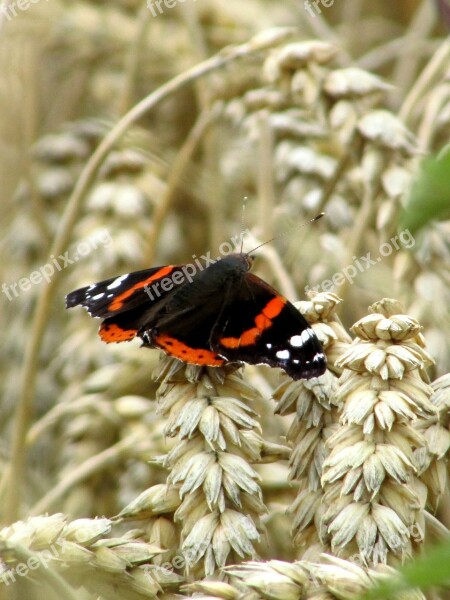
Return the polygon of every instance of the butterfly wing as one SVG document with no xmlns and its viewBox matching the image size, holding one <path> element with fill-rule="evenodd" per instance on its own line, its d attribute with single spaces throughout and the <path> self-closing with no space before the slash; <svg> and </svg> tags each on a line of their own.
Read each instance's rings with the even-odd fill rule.
<svg viewBox="0 0 450 600">
<path fill-rule="evenodd" d="M 237 291 L 226 304 L 223 312 L 213 331 L 211 343 L 212 349 L 230 361 L 242 361 L 252 364 L 266 364 L 284 369 L 293 379 L 307 379 L 319 376 L 325 372 L 326 360 L 321 346 L 314 332 L 306 320 L 290 302 L 257 276 L 247 273 Z"/>
<path fill-rule="evenodd" d="M 106 342 L 118 342 L 130 340 L 137 336 L 141 337 L 147 346 L 161 348 L 168 354 L 183 361 L 199 365 L 219 366 L 228 361 L 243 361 L 252 364 L 266 364 L 284 369 L 293 379 L 317 377 L 325 371 L 326 363 L 320 343 L 308 323 L 293 305 L 261 279 L 247 272 L 248 264 L 236 255 L 213 265 L 187 282 L 183 266 L 164 266 L 130 273 L 75 290 L 66 297 L 67 308 L 82 305 L 92 316 L 104 319 L 99 331 L 100 337 Z"/>
<path fill-rule="evenodd" d="M 150 328 L 156 315 L 167 300 L 176 284 L 183 283 L 185 276 L 181 267 L 172 265 L 137 271 L 108 279 L 73 291 L 66 296 L 66 307 L 71 308 L 79 305 L 85 307 L 91 316 L 105 319 L 99 329 L 99 335 L 104 342 L 119 342 L 132 340 L 138 334 L 143 326 Z"/>
<path fill-rule="evenodd" d="M 80 305 L 86 308 L 91 316 L 104 318 L 99 330 L 99 335 L 106 343 L 128 341 L 138 336 L 144 341 L 144 345 L 163 349 L 167 353 L 186 362 L 202 365 L 218 366 L 224 364 L 226 360 L 210 349 L 210 333 L 216 322 L 220 306 L 217 301 L 221 294 L 214 293 L 215 284 L 211 286 L 210 294 L 206 293 L 205 286 L 195 280 L 188 280 L 182 266 L 165 266 L 135 272 L 105 280 L 69 293 L 66 298 L 66 306 L 70 308 Z"/>
<path fill-rule="evenodd" d="M 221 356 L 211 348 L 211 335 L 223 310 L 227 290 L 233 288 L 232 284 L 236 276 L 233 270 L 227 271 L 226 265 L 217 263 L 197 275 L 192 282 L 181 287 L 172 295 L 157 316 L 152 330 L 144 333 L 142 337 L 147 345 L 160 348 L 170 355 L 186 362 L 198 365 L 219 366 L 227 362 L 225 358 Z M 238 272 L 237 279 L 241 279 Z"/>
<path fill-rule="evenodd" d="M 227 360 L 211 348 L 210 339 L 211 332 L 216 324 L 220 308 L 219 304 L 200 300 L 196 303 L 176 312 L 169 311 L 167 314 L 164 310 L 156 317 L 153 330 L 142 332 L 142 337 L 146 345 L 163 349 L 168 354 L 185 362 L 198 365 L 217 366 L 223 365 Z"/>
<path fill-rule="evenodd" d="M 165 292 L 159 288 L 164 278 L 172 277 L 175 271 L 181 271 L 181 267 L 169 266 L 163 266 L 134 272 L 115 277 L 81 288 L 70 293 L 66 297 L 66 307 L 70 308 L 80 305 L 86 308 L 91 316 L 106 318 L 142 305 L 157 301 Z"/>
</svg>

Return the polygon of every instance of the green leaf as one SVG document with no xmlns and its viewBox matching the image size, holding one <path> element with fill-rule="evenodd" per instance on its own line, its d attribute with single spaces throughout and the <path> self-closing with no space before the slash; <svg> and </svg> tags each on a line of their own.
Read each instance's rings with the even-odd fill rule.
<svg viewBox="0 0 450 600">
<path fill-rule="evenodd" d="M 362 596 L 362 600 L 371 600 L 395 598 L 399 600 L 398 593 L 413 588 L 418 588 L 425 590 L 432 586 L 450 586 L 450 540 L 442 544 L 429 548 L 422 556 L 399 569 L 397 574 L 394 577 L 387 579 L 370 590 L 366 594 Z"/>
<path fill-rule="evenodd" d="M 409 229 L 413 234 L 433 220 L 443 220 L 450 217 L 450 151 L 441 158 L 427 158 L 423 160 L 417 179 L 412 183 L 410 195 L 400 218 L 400 229 Z"/>
</svg>

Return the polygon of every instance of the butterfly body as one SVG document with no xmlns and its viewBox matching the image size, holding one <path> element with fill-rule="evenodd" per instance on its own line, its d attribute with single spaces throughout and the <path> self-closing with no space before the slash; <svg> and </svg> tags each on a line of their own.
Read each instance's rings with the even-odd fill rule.
<svg viewBox="0 0 450 600">
<path fill-rule="evenodd" d="M 186 362 L 199 365 L 220 366 L 228 362 L 242 361 L 252 364 L 266 364 L 284 369 L 293 379 L 317 377 L 326 370 L 326 361 L 318 339 L 305 319 L 290 302 L 264 281 L 250 272 L 252 258 L 243 253 L 235 253 L 213 262 L 207 268 L 195 269 L 193 265 L 165 266 L 136 272 L 103 281 L 70 293 L 66 300 L 67 307 L 82 305 L 94 316 L 104 318 L 98 334 L 106 342 L 128 341 L 137 336 L 143 340 L 145 346 L 162 349 L 168 354 Z"/>
</svg>

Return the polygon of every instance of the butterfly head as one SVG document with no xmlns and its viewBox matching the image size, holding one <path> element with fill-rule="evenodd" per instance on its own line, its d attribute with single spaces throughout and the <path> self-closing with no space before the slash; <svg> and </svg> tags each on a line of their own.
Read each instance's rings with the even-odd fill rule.
<svg viewBox="0 0 450 600">
<path fill-rule="evenodd" d="M 255 258 L 248 253 L 239 252 L 228 255 L 225 259 L 230 266 L 233 265 L 236 269 L 236 267 L 241 271 L 247 271 L 251 270 Z"/>
</svg>

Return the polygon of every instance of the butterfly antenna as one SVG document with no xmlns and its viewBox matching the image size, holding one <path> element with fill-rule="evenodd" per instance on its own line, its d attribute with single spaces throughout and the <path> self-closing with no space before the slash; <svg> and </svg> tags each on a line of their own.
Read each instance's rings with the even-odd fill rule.
<svg viewBox="0 0 450 600">
<path fill-rule="evenodd" d="M 244 196 L 242 205 L 241 218 L 241 233 L 240 238 L 241 236 L 241 242 L 240 253 L 242 253 L 243 249 L 243 242 L 245 230 L 244 228 L 245 224 L 245 215 L 246 205 L 248 198 L 247 196 Z"/>
<path fill-rule="evenodd" d="M 263 246 L 270 243 L 275 240 L 287 235 L 287 233 L 291 233 L 291 231 L 280 234 L 280 235 L 277 236 L 262 243 L 247 253 L 248 255 L 252 253 Z M 325 214 L 326 213 L 322 212 L 321 213 L 317 215 L 313 218 L 306 222 L 298 226 L 298 228 L 306 227 L 307 226 L 317 221 L 322 218 Z"/>
</svg>

